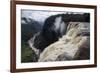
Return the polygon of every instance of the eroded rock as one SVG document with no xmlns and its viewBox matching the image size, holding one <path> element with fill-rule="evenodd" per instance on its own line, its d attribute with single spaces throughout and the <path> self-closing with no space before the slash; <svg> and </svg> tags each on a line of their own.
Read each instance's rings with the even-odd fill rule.
<svg viewBox="0 0 100 73">
<path fill-rule="evenodd" d="M 83 31 L 84 33 L 87 32 L 89 33 L 86 26 L 84 24 L 84 23 L 83 23 L 77 22 L 78 23 L 74 22 L 70 22 L 70 24 L 72 24 L 70 28 L 66 34 L 67 35 L 65 35 L 56 42 L 52 44 L 46 48 L 44 50 L 40 55 L 38 62 L 39 60 L 39 62 L 54 61 L 60 61 L 71 60 L 84 59 L 88 59 L 89 57 L 89 48 L 90 50 L 89 46 L 90 42 L 89 44 L 89 36 L 87 35 L 83 35 Z M 86 25 L 87 24 L 89 23 L 85 23 Z M 75 25 L 78 24 L 77 26 Z"/>
</svg>

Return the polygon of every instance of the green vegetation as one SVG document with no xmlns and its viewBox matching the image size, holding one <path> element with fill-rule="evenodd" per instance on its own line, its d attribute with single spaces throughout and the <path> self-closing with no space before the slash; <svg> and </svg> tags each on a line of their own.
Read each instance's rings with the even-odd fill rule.
<svg viewBox="0 0 100 73">
<path fill-rule="evenodd" d="M 28 43 L 22 42 L 21 49 L 21 60 L 22 58 L 21 62 L 32 62 L 32 52 L 31 48 L 28 48 L 30 47 L 26 44 Z"/>
<path fill-rule="evenodd" d="M 23 63 L 32 62 L 36 62 L 37 60 L 37 56 L 36 55 L 28 45 L 26 42 L 22 42 L 21 47 L 21 62 Z"/>
</svg>

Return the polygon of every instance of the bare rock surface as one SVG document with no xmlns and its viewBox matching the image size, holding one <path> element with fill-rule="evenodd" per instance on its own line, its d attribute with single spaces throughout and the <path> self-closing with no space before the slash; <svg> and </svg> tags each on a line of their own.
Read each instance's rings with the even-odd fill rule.
<svg viewBox="0 0 100 73">
<path fill-rule="evenodd" d="M 70 60 L 85 59 L 89 59 L 89 54 L 90 44 L 89 40 L 90 42 L 89 38 L 90 40 L 89 36 L 89 32 L 90 28 L 88 27 L 89 25 L 89 23 L 77 22 L 70 22 L 69 24 L 71 25 L 67 28 L 68 32 L 63 37 L 59 39 L 60 40 L 56 42 L 45 48 L 43 52 L 41 53 L 38 61 L 40 62 L 53 61 L 63 61 Z"/>
</svg>

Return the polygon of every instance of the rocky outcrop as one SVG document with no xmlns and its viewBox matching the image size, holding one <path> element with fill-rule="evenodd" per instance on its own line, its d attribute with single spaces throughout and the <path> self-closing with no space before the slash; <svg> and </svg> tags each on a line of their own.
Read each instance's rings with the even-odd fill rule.
<svg viewBox="0 0 100 73">
<path fill-rule="evenodd" d="M 88 28 L 89 23 L 77 22 L 72 22 L 68 23 L 71 25 L 68 27 L 68 32 L 63 37 L 59 39 L 60 40 L 56 42 L 45 48 L 43 52 L 41 53 L 38 61 L 40 62 L 53 61 L 59 61 L 72 60 L 85 59 L 89 59 L 89 53 L 90 45 L 90 41 L 89 37 L 90 39 L 89 32 L 89 26 Z"/>
</svg>

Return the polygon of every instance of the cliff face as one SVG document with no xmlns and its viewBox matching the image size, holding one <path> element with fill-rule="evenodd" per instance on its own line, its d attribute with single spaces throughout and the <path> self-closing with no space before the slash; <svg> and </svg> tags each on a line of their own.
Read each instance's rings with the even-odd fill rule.
<svg viewBox="0 0 100 73">
<path fill-rule="evenodd" d="M 85 49 L 83 46 L 81 51 L 78 50 L 81 49 L 77 46 L 76 45 L 77 40 L 88 40 L 90 31 L 89 33 L 90 14 L 88 13 L 84 13 L 78 12 L 80 13 L 74 12 L 75 13 L 70 12 L 66 12 L 52 11 L 44 11 L 26 10 L 22 10 L 21 15 L 21 62 L 37 62 L 39 58 L 39 61 L 51 61 L 49 60 L 56 61 L 64 60 L 81 59 L 85 59 L 89 58 L 89 48 L 87 52 L 87 49 L 89 46 L 89 41 L 86 43 L 88 43 L 88 47 L 86 46 L 87 44 L 85 44 Z M 74 56 L 79 55 L 78 58 L 73 58 Z M 52 47 L 50 48 L 49 46 L 53 45 L 54 43 L 53 49 Z M 86 28 L 87 26 L 85 25 L 88 25 L 88 29 Z M 70 42 L 75 42 L 75 44 L 74 44 Z M 78 28 L 79 31 L 75 30 Z M 80 34 L 80 30 L 82 31 Z M 85 52 L 82 51 L 86 50 Z M 83 28 L 84 26 L 85 28 L 85 29 Z M 78 53 L 75 52 L 79 51 L 78 52 Z M 56 56 L 54 55 L 57 54 Z M 88 39 L 87 37 L 88 35 Z M 60 52 L 61 51 L 63 52 Z M 51 59 L 52 58 L 54 59 Z"/>
<path fill-rule="evenodd" d="M 59 39 L 60 40 L 56 42 L 45 48 L 43 52 L 41 53 L 38 61 L 40 62 L 53 61 L 59 61 L 76 60 L 89 59 L 90 42 L 89 29 L 90 31 L 88 24 L 89 26 L 89 23 L 77 22 L 70 22 L 69 24 L 71 25 L 67 28 L 68 32 L 63 37 Z"/>
</svg>

